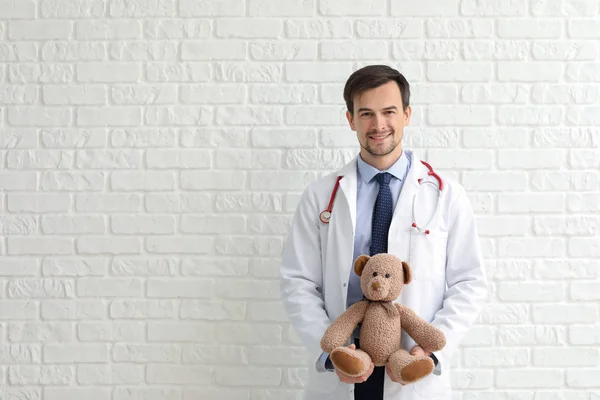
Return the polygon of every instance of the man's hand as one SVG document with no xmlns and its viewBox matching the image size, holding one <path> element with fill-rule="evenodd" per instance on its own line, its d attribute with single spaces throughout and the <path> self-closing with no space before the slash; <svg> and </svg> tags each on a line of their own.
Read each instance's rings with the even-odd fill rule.
<svg viewBox="0 0 600 400">
<path fill-rule="evenodd" d="M 427 352 L 422 348 L 420 346 L 416 345 L 411 349 L 410 354 L 414 356 L 431 356 L 432 353 L 431 352 Z"/>
<path fill-rule="evenodd" d="M 371 365 L 367 373 L 362 376 L 358 377 L 353 377 L 346 375 L 335 367 L 335 371 L 341 382 L 349 384 L 362 383 L 366 381 L 372 373 L 374 369 L 374 365 L 371 361 Z M 356 348 L 355 344 L 351 344 L 349 347 L 350 349 L 355 350 Z"/>
</svg>

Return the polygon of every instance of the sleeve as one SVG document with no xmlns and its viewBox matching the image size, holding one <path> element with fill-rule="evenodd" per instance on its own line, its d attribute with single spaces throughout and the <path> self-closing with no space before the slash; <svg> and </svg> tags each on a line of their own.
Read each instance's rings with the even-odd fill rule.
<svg viewBox="0 0 600 400">
<path fill-rule="evenodd" d="M 293 327 L 310 354 L 311 359 L 315 360 L 315 366 L 318 371 L 319 359 L 324 355 L 320 345 L 321 339 L 331 322 L 325 310 L 324 301 L 322 297 L 323 275 L 321 256 L 319 225 L 319 213 L 316 200 L 309 187 L 302 195 L 299 204 L 292 221 L 289 234 L 284 247 L 280 275 L 281 295 L 285 309 Z"/>
<path fill-rule="evenodd" d="M 438 363 L 433 373 L 440 374 L 444 366 L 449 364 L 454 353 L 465 335 L 479 316 L 488 293 L 486 273 L 479 243 L 478 233 L 474 214 L 463 186 L 458 186 L 458 194 L 449 209 L 449 232 L 447 245 L 446 276 L 447 289 L 445 293 L 442 308 L 435 316 L 432 324 L 441 330 L 445 334 L 447 341 L 446 346 L 434 355 Z"/>
</svg>

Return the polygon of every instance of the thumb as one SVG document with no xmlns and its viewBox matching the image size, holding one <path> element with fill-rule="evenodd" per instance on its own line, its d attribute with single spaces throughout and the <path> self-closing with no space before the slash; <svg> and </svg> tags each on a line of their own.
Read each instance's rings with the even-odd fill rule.
<svg viewBox="0 0 600 400">
<path fill-rule="evenodd" d="M 349 348 L 353 350 L 357 349 L 356 348 L 355 344 L 354 343 L 350 345 Z"/>
</svg>

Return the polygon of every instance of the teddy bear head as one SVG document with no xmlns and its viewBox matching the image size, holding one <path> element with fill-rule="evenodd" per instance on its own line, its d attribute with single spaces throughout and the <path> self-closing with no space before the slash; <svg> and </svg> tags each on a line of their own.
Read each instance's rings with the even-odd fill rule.
<svg viewBox="0 0 600 400">
<path fill-rule="evenodd" d="M 395 256 L 385 253 L 381 253 L 371 257 L 364 255 L 359 256 L 355 262 L 354 266 L 354 270 L 357 275 L 361 277 L 361 287 L 363 294 L 367 299 L 375 301 L 394 301 L 400 294 L 404 285 L 410 283 L 411 279 L 411 270 L 409 265 Z"/>
</svg>

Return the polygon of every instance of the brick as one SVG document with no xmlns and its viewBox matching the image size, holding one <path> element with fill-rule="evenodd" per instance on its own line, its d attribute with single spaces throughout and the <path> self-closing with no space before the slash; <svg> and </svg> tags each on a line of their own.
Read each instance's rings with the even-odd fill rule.
<svg viewBox="0 0 600 400">
<path fill-rule="evenodd" d="M 124 319 L 153 319 L 157 318 L 161 319 L 174 317 L 176 314 L 176 305 L 174 301 L 166 300 L 115 300 L 110 303 L 110 314 L 111 318 Z"/>
<path fill-rule="evenodd" d="M 54 363 L 58 364 L 63 363 L 81 363 L 108 362 L 108 345 L 100 344 L 45 344 L 43 351 L 43 360 L 47 363 Z"/>
<path fill-rule="evenodd" d="M 179 322 L 175 323 L 169 322 L 149 322 L 147 327 L 148 331 L 148 340 L 153 341 L 162 342 L 166 341 L 171 342 L 206 342 L 214 345 L 216 340 L 215 329 L 215 324 L 209 322 L 196 321 L 192 322 Z M 182 356 L 186 357 L 186 351 L 184 351 Z"/>
<path fill-rule="evenodd" d="M 428 18 L 425 22 L 425 29 L 427 37 L 434 38 L 488 38 L 492 36 L 493 30 L 493 21 L 485 19 L 475 19 L 446 17 L 444 18 Z M 449 7 L 449 12 L 453 12 L 451 6 L 452 2 L 444 2 L 441 6 Z"/>
<path fill-rule="evenodd" d="M 237 82 L 260 83 L 270 83 L 283 81 L 283 65 L 263 62 L 255 62 L 251 63 L 245 62 L 224 62 L 218 64 L 215 70 L 215 81 L 220 82 Z"/>
<path fill-rule="evenodd" d="M 400 0 L 392 3 L 391 8 L 391 16 L 416 16 L 439 17 L 443 16 L 448 17 L 457 16 L 459 9 L 459 1 L 457 0 L 442 1 L 438 0 L 426 0 L 418 4 L 414 4 L 407 0 Z"/>
<path fill-rule="evenodd" d="M 533 322 L 540 324 L 548 323 L 552 324 L 563 323 L 567 324 L 580 323 L 595 323 L 598 319 L 598 312 L 596 306 L 591 304 L 552 304 L 550 305 L 533 305 L 532 312 Z"/>
<path fill-rule="evenodd" d="M 107 388 L 76 388 L 78 387 L 60 388 L 47 387 L 43 389 L 44 396 L 44 400 L 78 400 L 84 398 L 88 400 L 111 400 L 111 389 Z"/>
<path fill-rule="evenodd" d="M 259 16 L 277 17 L 286 16 L 298 16 L 309 17 L 313 16 L 316 10 L 315 4 L 317 0 L 286 1 L 274 0 L 250 0 L 248 3 L 248 9 L 250 17 Z"/>
<path fill-rule="evenodd" d="M 600 38 L 600 26 L 597 24 L 595 19 L 587 18 L 576 18 L 578 19 L 569 20 L 567 24 L 567 33 L 570 38 L 576 38 L 580 39 L 587 38 L 593 39 L 594 38 Z"/>
<path fill-rule="evenodd" d="M 502 19 L 498 21 L 498 37 L 512 39 L 516 38 L 539 39 L 557 39 L 561 36 L 562 28 L 562 24 L 557 20 L 552 20 L 521 18 L 512 18 L 508 19 Z"/>
<path fill-rule="evenodd" d="M 559 80 L 562 76 L 564 72 L 564 68 L 560 63 L 538 62 L 500 62 L 498 65 L 498 81 L 523 82 L 540 82 L 545 81 L 554 82 Z"/>
<path fill-rule="evenodd" d="M 39 367 L 31 366 L 11 366 L 9 369 L 9 382 L 13 385 L 69 385 L 74 382 L 74 367 L 58 365 L 56 366 L 43 366 Z"/>
<path fill-rule="evenodd" d="M 131 238 L 115 236 L 105 237 L 88 236 L 77 239 L 76 246 L 78 254 L 100 254 L 109 252 L 113 254 L 139 254 L 141 246 L 139 238 Z"/>
<path fill-rule="evenodd" d="M 70 108 L 50 107 L 35 107 L 20 106 L 16 107 L 12 107 L 7 110 L 7 119 L 8 123 L 14 126 L 42 127 L 63 126 L 71 125 L 73 120 L 73 112 Z"/>
<path fill-rule="evenodd" d="M 92 62 L 88 63 L 76 64 L 77 72 L 76 70 L 77 81 L 84 83 L 112 83 L 135 82 L 139 81 L 142 76 L 142 68 L 140 64 L 131 62 L 119 62 L 101 63 Z"/>
<path fill-rule="evenodd" d="M 104 16 L 105 8 L 105 0 L 41 0 L 41 14 L 43 18 L 98 18 Z"/>
<path fill-rule="evenodd" d="M 245 15 L 245 5 L 243 0 L 209 0 L 205 1 L 189 0 L 180 0 L 179 5 L 179 15 L 183 17 L 189 17 L 228 16 L 238 16 Z"/>
<path fill-rule="evenodd" d="M 16 322 L 8 324 L 7 335 L 8 339 L 12 342 L 28 342 L 32 343 L 39 342 L 69 342 L 74 340 L 74 324 L 67 322 L 34 322 L 28 323 Z"/>
<path fill-rule="evenodd" d="M 120 128 L 112 130 L 110 144 L 115 147 L 132 147 L 137 148 L 160 147 L 174 147 L 176 142 L 176 137 L 177 133 L 175 129 L 171 128 L 146 128 L 142 129 L 134 128 Z"/>
<path fill-rule="evenodd" d="M 388 50 L 387 43 L 383 41 L 365 40 L 360 42 L 342 41 L 328 41 L 321 44 L 319 53 L 321 60 L 369 60 L 386 58 L 388 55 Z"/>
<path fill-rule="evenodd" d="M 36 4 L 34 0 L 25 0 L 21 1 L 7 0 L 0 0 L 0 19 L 32 19 L 36 17 Z"/>
<path fill-rule="evenodd" d="M 119 39 L 123 40 L 130 39 L 140 39 L 142 36 L 142 22 L 134 20 L 114 20 L 104 19 L 106 20 L 76 21 L 75 24 L 75 35 L 78 40 L 108 40 Z"/>
<path fill-rule="evenodd" d="M 176 232 L 176 221 L 173 216 L 165 215 L 145 216 L 147 215 L 116 215 L 111 217 L 111 232 L 118 234 L 123 234 L 127 235 L 132 234 L 138 235 L 155 234 L 167 234 Z"/>
<path fill-rule="evenodd" d="M 141 322 L 119 321 L 112 321 L 110 322 L 79 322 L 77 325 L 77 335 L 78 339 L 84 342 L 106 342 L 125 341 L 129 342 L 134 341 L 143 341 L 146 336 L 145 324 Z"/>
<path fill-rule="evenodd" d="M 77 368 L 77 382 L 83 385 L 87 385 L 91 384 L 96 385 L 107 385 L 130 384 L 140 384 L 144 382 L 144 367 L 140 365 L 113 365 L 109 366 L 105 365 L 79 365 Z"/>
<path fill-rule="evenodd" d="M 123 61 L 175 61 L 178 57 L 178 48 L 177 44 L 173 42 L 161 41 L 146 42 L 136 41 L 114 41 L 109 44 L 108 53 L 110 60 Z"/>
<path fill-rule="evenodd" d="M 294 82 L 344 82 L 352 72 L 351 65 L 347 63 L 330 62 L 317 65 L 315 64 L 298 62 L 300 63 L 290 63 L 285 65 L 285 76 L 287 81 Z"/>
<path fill-rule="evenodd" d="M 199 60 L 203 61 L 216 60 L 242 60 L 246 58 L 247 50 L 246 43 L 234 40 L 222 41 L 208 41 L 196 42 L 183 42 L 181 46 L 181 58 L 183 61 L 192 60 Z"/>
<path fill-rule="evenodd" d="M 193 39 L 207 38 L 211 36 L 212 26 L 212 21 L 209 20 L 179 19 L 170 18 L 172 19 L 165 19 L 149 20 L 144 23 L 144 33 L 146 37 L 153 39 Z"/>
<path fill-rule="evenodd" d="M 161 0 L 153 1 L 149 3 L 145 0 L 110 0 L 108 13 L 109 12 L 111 17 L 174 17 L 177 13 L 176 0 Z"/>
<path fill-rule="evenodd" d="M 491 17 L 489 16 L 506 17 L 524 16 L 527 11 L 528 2 L 525 0 L 513 0 L 509 1 L 495 0 L 490 0 L 485 2 L 481 2 L 474 0 L 463 0 L 460 7 L 462 15 L 470 16 Z"/>
<path fill-rule="evenodd" d="M 97 148 L 106 146 L 108 136 L 106 130 L 101 128 L 84 129 L 54 128 L 45 128 L 41 130 L 41 142 L 45 147 L 52 148 L 72 147 L 75 148 Z"/>
<path fill-rule="evenodd" d="M 502 370 L 497 372 L 496 383 L 497 387 L 502 388 L 559 388 L 563 380 L 563 372 L 559 370 L 529 368 L 531 369 L 520 369 Z"/>
<path fill-rule="evenodd" d="M 105 104 L 107 96 L 106 88 L 98 86 L 86 85 L 54 85 L 42 87 L 42 96 L 45 104 L 52 105 L 94 105 Z"/>
<path fill-rule="evenodd" d="M 77 320 L 100 319 L 105 318 L 106 314 L 106 303 L 102 300 L 47 300 L 41 303 L 41 315 L 43 319 L 54 320 L 54 319 L 63 320 Z"/>
<path fill-rule="evenodd" d="M 72 31 L 72 26 L 70 22 L 66 21 L 50 21 L 39 20 L 35 21 L 13 21 L 9 23 L 8 37 L 12 40 L 52 40 L 69 39 Z"/>
<path fill-rule="evenodd" d="M 427 78 L 432 82 L 487 82 L 491 80 L 493 72 L 492 64 L 483 62 L 479 63 L 474 62 L 466 63 L 432 62 L 427 70 Z"/>
<path fill-rule="evenodd" d="M 280 36 L 283 31 L 283 26 L 282 21 L 271 18 L 253 18 L 249 19 L 218 19 L 216 22 L 216 27 L 215 36 L 221 38 L 276 38 Z"/>
<path fill-rule="evenodd" d="M 286 33 L 289 38 L 304 39 L 333 38 L 352 38 L 352 20 L 341 18 L 336 18 L 328 19 L 324 18 L 316 19 L 304 19 L 288 19 L 286 22 L 285 29 Z"/>
</svg>

